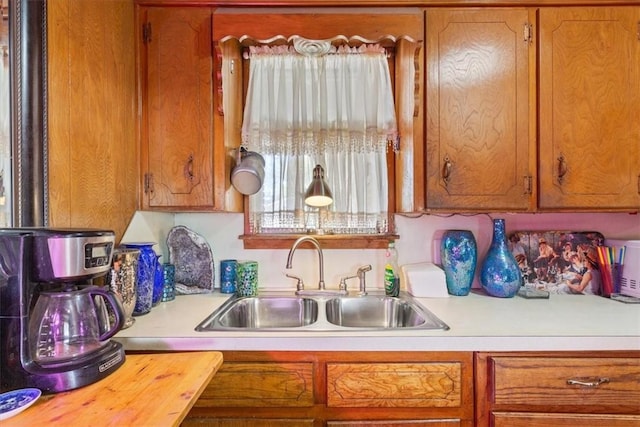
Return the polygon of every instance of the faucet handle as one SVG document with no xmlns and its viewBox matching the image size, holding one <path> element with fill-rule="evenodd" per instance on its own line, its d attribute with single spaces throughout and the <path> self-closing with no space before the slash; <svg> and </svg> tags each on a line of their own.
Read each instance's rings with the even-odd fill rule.
<svg viewBox="0 0 640 427">
<path fill-rule="evenodd" d="M 339 290 L 342 290 L 347 291 L 347 287 L 346 280 L 347 280 L 358 277 L 357 273 L 356 275 L 348 276 L 341 277 L 339 284 Z"/>
<path fill-rule="evenodd" d="M 296 287 L 297 290 L 299 291 L 304 289 L 304 285 L 303 281 L 300 277 L 286 273 L 285 272 L 285 276 L 289 278 L 291 278 L 297 280 Z"/>
</svg>

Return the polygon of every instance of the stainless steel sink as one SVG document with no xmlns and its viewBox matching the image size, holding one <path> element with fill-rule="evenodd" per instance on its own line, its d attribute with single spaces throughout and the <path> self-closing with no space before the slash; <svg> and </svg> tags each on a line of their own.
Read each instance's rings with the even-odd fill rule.
<svg viewBox="0 0 640 427">
<path fill-rule="evenodd" d="M 326 316 L 329 323 L 343 327 L 358 328 L 377 328 L 386 329 L 409 328 L 436 329 L 448 329 L 447 325 L 414 301 L 398 298 L 383 296 L 365 296 L 363 297 L 347 297 L 330 299 L 326 304 Z"/>
<path fill-rule="evenodd" d="M 318 315 L 318 302 L 310 298 L 300 297 L 257 296 L 259 297 L 233 298 L 228 301 L 197 327 L 196 330 L 201 331 L 232 329 L 265 329 L 294 328 L 309 325 L 317 321 Z"/>
<path fill-rule="evenodd" d="M 195 331 L 275 331 L 337 331 L 430 329 L 449 330 L 448 326 L 409 295 L 404 293 L 398 298 L 374 295 L 337 297 L 333 296 L 298 296 L 266 293 L 255 297 L 232 297 L 197 326 Z"/>
</svg>

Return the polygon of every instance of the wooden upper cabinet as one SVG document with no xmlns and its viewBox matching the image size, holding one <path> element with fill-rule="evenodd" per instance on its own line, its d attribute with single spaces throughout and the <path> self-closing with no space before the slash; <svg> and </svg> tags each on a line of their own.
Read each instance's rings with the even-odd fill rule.
<svg viewBox="0 0 640 427">
<path fill-rule="evenodd" d="M 140 38 L 139 43 L 141 107 L 141 141 L 142 209 L 203 210 L 220 210 L 225 208 L 225 157 L 224 150 L 215 150 L 214 124 L 217 119 L 214 109 L 214 63 L 212 33 L 212 12 L 211 8 L 144 7 L 139 9 Z"/>
<path fill-rule="evenodd" d="M 637 210 L 640 206 L 640 7 L 582 7 L 578 8 L 542 8 L 539 17 L 539 78 L 540 124 L 539 205 L 540 209 Z"/>
<path fill-rule="evenodd" d="M 428 209 L 457 210 L 507 210 L 524 211 L 533 209 L 535 200 L 535 131 L 531 117 L 532 84 L 535 80 L 529 11 L 524 8 L 459 10 L 435 9 L 426 11 L 426 100 L 427 108 L 426 135 L 426 197 Z"/>
</svg>

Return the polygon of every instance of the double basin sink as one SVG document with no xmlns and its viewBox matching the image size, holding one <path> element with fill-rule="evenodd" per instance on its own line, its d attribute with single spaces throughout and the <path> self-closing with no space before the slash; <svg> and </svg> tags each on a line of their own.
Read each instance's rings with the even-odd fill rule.
<svg viewBox="0 0 640 427">
<path fill-rule="evenodd" d="M 289 294 L 267 293 L 252 297 L 232 297 L 197 326 L 196 331 L 332 331 L 377 330 L 405 330 L 409 329 L 448 330 L 448 326 L 408 294 L 401 293 L 400 297 L 390 297 L 383 295 L 347 296 L 300 296 Z"/>
</svg>

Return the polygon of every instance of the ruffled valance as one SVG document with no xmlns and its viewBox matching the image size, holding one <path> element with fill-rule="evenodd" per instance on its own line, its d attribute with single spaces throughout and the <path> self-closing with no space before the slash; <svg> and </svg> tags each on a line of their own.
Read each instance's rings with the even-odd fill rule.
<svg viewBox="0 0 640 427">
<path fill-rule="evenodd" d="M 300 54 L 295 46 L 254 46 L 250 48 L 250 75 L 242 129 L 242 142 L 248 150 L 266 153 L 284 152 L 305 153 L 341 150 L 363 152 L 386 150 L 388 142 L 397 140 L 397 129 L 392 87 L 385 49 L 378 45 L 363 45 L 355 47 L 343 46 L 331 46 L 329 54 L 315 55 L 321 48 L 308 49 L 312 54 Z"/>
</svg>

